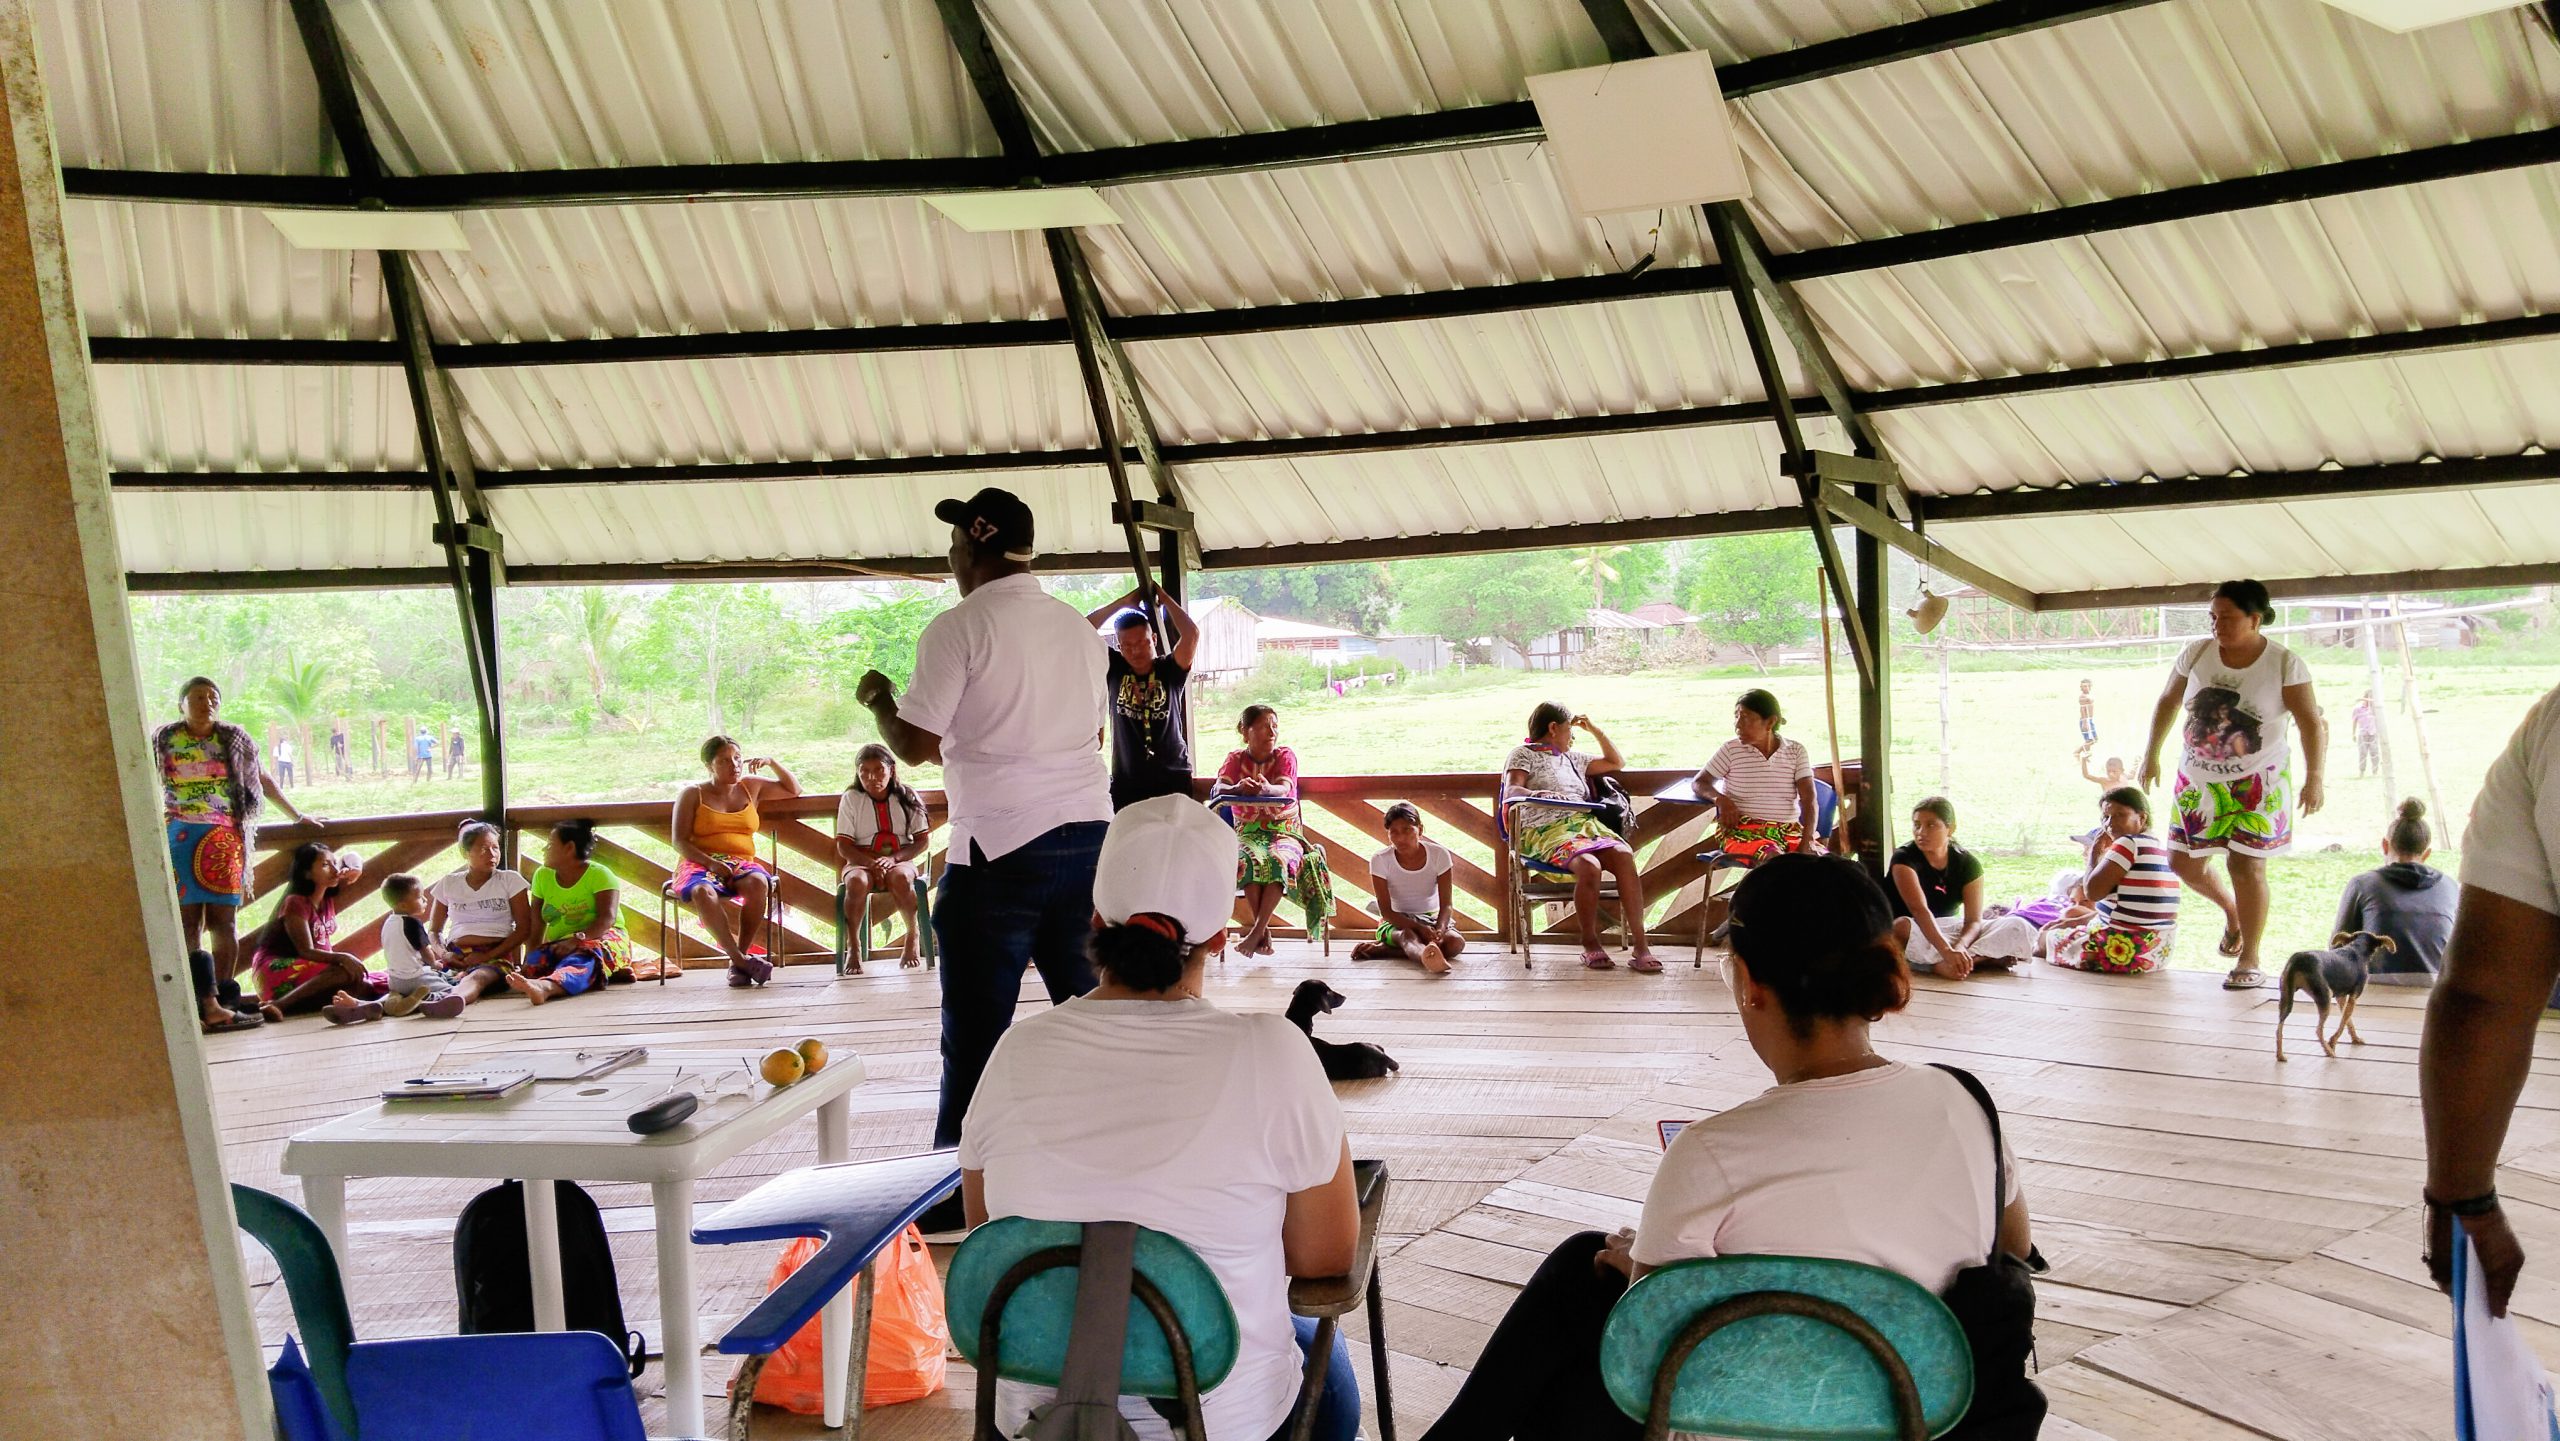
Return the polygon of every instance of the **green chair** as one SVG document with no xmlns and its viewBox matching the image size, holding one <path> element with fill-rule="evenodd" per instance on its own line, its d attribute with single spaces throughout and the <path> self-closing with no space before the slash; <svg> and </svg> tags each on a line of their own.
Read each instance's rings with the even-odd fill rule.
<svg viewBox="0 0 2560 1441">
<path fill-rule="evenodd" d="M 946 1307 L 953 1337 L 982 1379 L 976 1393 L 975 1441 L 998 1441 L 995 1377 L 1051 1387 L 1060 1384 L 1073 1317 L 1083 1231 L 1077 1224 L 1004 1217 L 976 1229 L 954 1255 L 946 1283 Z M 1130 1307 L 1122 1356 L 1121 1395 L 1176 1401 L 1190 1441 L 1206 1437 L 1199 1397 L 1225 1379 L 1238 1357 L 1237 1319 L 1214 1274 L 1195 1252 L 1169 1235 L 1140 1227 L 1137 1234 Z"/>
<path fill-rule="evenodd" d="M 1604 1383 L 1621 1411 L 1645 1424 L 1645 1441 L 1657 1441 L 1674 1431 L 1754 1441 L 1926 1441 L 1956 1425 L 1972 1401 L 1973 1373 L 1968 1338 L 1943 1302 L 1907 1277 L 1873 1266 L 1840 1260 L 1771 1256 L 1731 1256 L 1679 1263 L 1645 1275 L 1614 1306 L 1604 1330 L 1601 1359 Z"/>
<path fill-rule="evenodd" d="M 347 1360 L 355 1337 L 337 1260 L 322 1230 L 306 1213 L 278 1196 L 234 1183 L 231 1189 L 237 1224 L 270 1253 L 281 1274 L 312 1380 L 340 1436 L 358 1435 L 356 1412 L 346 1378 Z"/>
<path fill-rule="evenodd" d="M 837 977 L 848 974 L 848 962 L 867 968 L 872 956 L 872 904 L 884 898 L 876 889 L 867 895 L 862 915 L 856 920 L 848 915 L 847 889 L 840 879 L 834 895 L 836 936 L 834 958 Z M 915 927 L 920 935 L 921 948 L 927 971 L 935 970 L 938 964 L 937 945 L 931 917 L 931 878 L 925 863 L 917 866 Z"/>
</svg>

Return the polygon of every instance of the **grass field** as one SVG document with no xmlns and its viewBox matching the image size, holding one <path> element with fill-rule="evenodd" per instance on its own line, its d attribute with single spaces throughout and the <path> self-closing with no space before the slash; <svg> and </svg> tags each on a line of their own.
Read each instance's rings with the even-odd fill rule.
<svg viewBox="0 0 2560 1441">
<path fill-rule="evenodd" d="M 2098 704 L 2099 758 L 2118 753 L 2133 763 L 2166 670 L 2165 655 L 2144 651 L 2095 652 L 2088 667 L 1991 669 L 1976 655 L 1948 676 L 1943 753 L 1939 678 L 1929 652 L 1907 648 L 1895 658 L 1893 787 L 1904 804 L 1942 792 L 1958 805 L 1960 842 L 1985 856 L 1995 900 L 2042 889 L 2055 870 L 2075 859 L 2066 837 L 2093 824 L 2098 788 L 2080 777 L 2074 755 L 2077 681 L 2092 678 Z M 1744 671 L 1542 675 L 1479 672 L 1344 695 L 1314 694 L 1283 709 L 1283 735 L 1309 773 L 1489 770 L 1520 737 L 1529 709 L 1550 697 L 1592 716 L 1636 766 L 1697 766 L 1728 734 L 1733 697 L 1755 683 L 1779 695 L 1792 733 L 1821 761 L 1829 752 L 1818 668 L 1756 676 Z M 2346 713 L 2367 682 L 2362 662 L 2328 650 L 2312 654 L 2314 675 L 2335 736 L 2326 809 L 2299 824 L 2296 856 L 2276 864 L 2271 952 L 2326 939 L 2337 893 L 2349 877 L 2368 866 L 2398 795 L 2427 795 L 2409 716 L 2391 707 L 2386 724 L 2399 785 L 2356 776 Z M 2439 864 L 2446 866 L 2481 777 L 2530 702 L 2552 684 L 2552 666 L 2473 656 L 2420 656 L 2420 674 L 2438 793 Z M 696 732 L 663 729 L 642 735 L 529 731 L 509 736 L 512 798 L 519 803 L 666 797 L 698 774 Z M 751 751 L 781 755 L 811 790 L 836 790 L 850 780 L 854 749 L 871 738 L 867 717 L 848 730 L 841 703 L 774 706 L 759 729 L 741 737 Z M 327 816 L 476 806 L 480 788 L 475 770 L 453 780 L 363 779 L 302 787 L 296 801 Z M 1231 707 L 1212 693 L 1197 698 L 1203 771 L 1230 746 Z M 2207 965 L 2211 939 L 2192 899 L 2180 964 Z M 1843 674 L 1842 748 L 1855 753 L 1854 689 Z M 2385 706 L 2398 698 L 2397 675 L 2385 675 Z"/>
</svg>

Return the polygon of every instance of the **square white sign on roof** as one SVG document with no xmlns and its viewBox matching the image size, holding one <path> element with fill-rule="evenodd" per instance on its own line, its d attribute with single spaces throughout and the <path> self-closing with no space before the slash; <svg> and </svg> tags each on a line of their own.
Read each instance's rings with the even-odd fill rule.
<svg viewBox="0 0 2560 1441">
<path fill-rule="evenodd" d="M 392 210 L 269 209 L 263 212 L 293 247 L 308 250 L 466 250 L 470 248 L 457 215 L 448 212 Z"/>
<path fill-rule="evenodd" d="M 965 192 L 927 196 L 926 202 L 965 230 L 973 232 L 1015 231 L 1117 225 L 1122 222 L 1098 190 L 1091 187 L 1075 186 Z"/>
<path fill-rule="evenodd" d="M 1711 59 L 1701 51 L 1677 54 L 1529 77 L 1529 86 L 1570 204 L 1578 214 L 1595 215 L 1744 198 L 1751 190 Z"/>
</svg>

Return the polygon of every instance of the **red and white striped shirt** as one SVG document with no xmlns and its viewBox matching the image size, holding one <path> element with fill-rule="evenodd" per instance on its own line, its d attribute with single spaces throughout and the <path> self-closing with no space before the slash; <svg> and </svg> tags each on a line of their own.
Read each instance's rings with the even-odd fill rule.
<svg viewBox="0 0 2560 1441">
<path fill-rule="evenodd" d="M 2098 903 L 2099 922 L 2127 928 L 2158 929 L 2173 925 L 2177 917 L 2179 881 L 2170 865 L 2167 847 L 2157 838 L 2146 832 L 2117 837 L 2100 856 L 2099 867 L 2113 866 L 2123 873 L 2113 894 Z"/>
</svg>

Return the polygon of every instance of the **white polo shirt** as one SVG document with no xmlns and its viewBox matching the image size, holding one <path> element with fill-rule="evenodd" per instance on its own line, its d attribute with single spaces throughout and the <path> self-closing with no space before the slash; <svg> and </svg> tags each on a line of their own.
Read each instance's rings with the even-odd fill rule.
<svg viewBox="0 0 2560 1441">
<path fill-rule="evenodd" d="M 1766 756 L 1738 737 L 1727 741 L 1709 761 L 1705 769 L 1752 820 L 1791 821 L 1810 825 L 1814 818 L 1800 815 L 1799 783 L 1813 777 L 1809 755 L 1799 742 L 1782 738 L 1774 751 Z"/>
<path fill-rule="evenodd" d="M 1082 613 L 1045 593 L 1027 572 L 986 583 L 929 623 L 918 640 L 914 674 L 897 707 L 902 720 L 940 736 L 950 823 L 949 864 L 969 864 L 972 843 L 991 861 L 1064 824 L 1112 819 L 1107 768 L 1097 738 L 1108 724 L 1105 657 Z"/>
<path fill-rule="evenodd" d="M 2462 841 L 2462 884 L 2487 890 L 2548 914 L 2560 914 L 2560 688 L 2535 703 L 2485 776 Z"/>
</svg>

